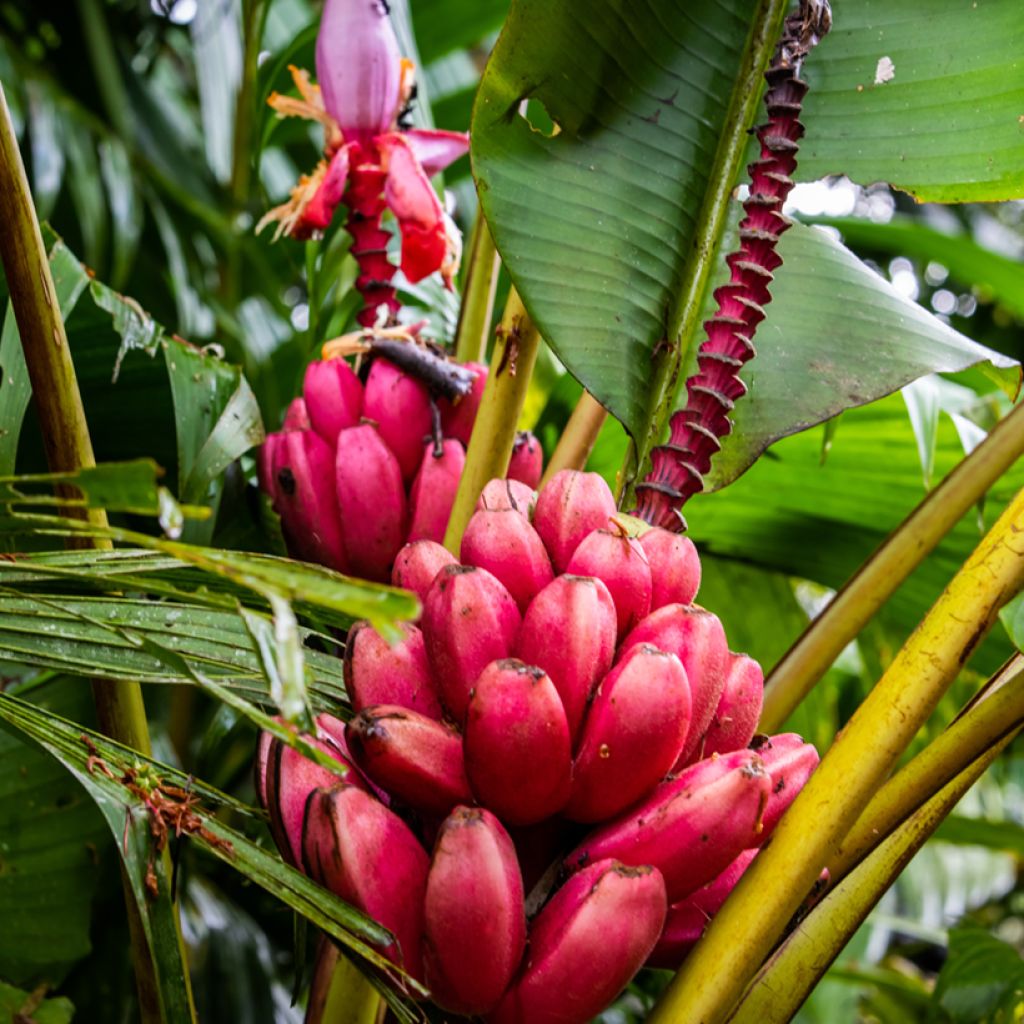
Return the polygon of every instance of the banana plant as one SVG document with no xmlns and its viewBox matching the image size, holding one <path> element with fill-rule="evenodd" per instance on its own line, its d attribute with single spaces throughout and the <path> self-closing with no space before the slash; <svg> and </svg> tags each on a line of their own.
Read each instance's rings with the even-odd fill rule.
<svg viewBox="0 0 1024 1024">
<path fill-rule="evenodd" d="M 451 0 L 412 5 L 328 0 L 322 27 L 299 25 L 260 81 L 259 33 L 272 31 L 274 4 L 244 3 L 235 136 L 261 153 L 280 147 L 281 128 L 256 106 L 310 118 L 322 128 L 322 161 L 268 217 L 304 246 L 311 338 L 332 358 L 310 364 L 305 395 L 257 456 L 264 503 L 232 544 L 240 465 L 252 484 L 249 451 L 265 439 L 245 376 L 166 334 L 139 307 L 90 277 L 35 214 L 7 106 L 0 126 L 1 241 L 11 311 L 0 344 L 1 385 L 13 396 L 0 408 L 0 535 L 42 549 L 0 561 L 0 655 L 44 675 L 0 697 L 0 718 L 56 758 L 96 802 L 119 850 L 142 1020 L 186 1021 L 196 1016 L 178 915 L 168 835 L 183 835 L 322 931 L 306 1020 L 423 1019 L 413 1000 L 427 997 L 457 1015 L 487 1014 L 498 1022 L 597 1015 L 650 956 L 680 874 L 715 886 L 685 960 L 653 1001 L 647 1020 L 719 1022 L 792 1019 L 872 908 L 964 794 L 1024 727 L 1016 607 L 1008 607 L 1024 585 L 1019 364 L 926 311 L 838 240 L 783 207 L 794 184 L 842 174 L 864 189 L 881 181 L 928 204 L 1002 202 L 1024 197 L 1024 141 L 1014 91 L 1021 15 L 1012 1 L 942 5 L 926 19 L 914 0 L 685 4 L 512 0 L 475 94 L 468 129 L 478 203 L 462 277 L 462 304 L 437 330 L 396 316 L 417 288 L 436 314 L 456 281 L 457 231 L 430 181 L 466 148 L 460 133 L 410 122 L 412 23 L 430 63 L 423 78 L 438 86 L 452 46 L 429 26 L 466 13 Z M 772 805 L 785 744 L 724 747 L 687 767 L 683 746 L 695 710 L 672 707 L 674 669 L 655 659 L 621 606 L 565 581 L 603 575 L 601 555 L 585 555 L 564 509 L 589 509 L 632 552 L 670 544 L 676 566 L 697 541 L 705 574 L 702 601 L 769 666 L 759 729 L 776 734 L 789 721 L 822 742 L 821 765 L 803 743 L 792 804 Z M 114 320 L 121 350 L 163 351 L 178 424 L 176 500 L 151 461 L 96 464 L 75 364 L 88 351 L 73 328 L 82 296 Z M 153 758 L 141 682 L 173 685 L 263 731 L 257 785 L 283 860 L 256 842 L 261 816 L 220 790 Z M 447 786 L 446 818 L 428 875 L 425 853 L 393 814 L 385 823 L 331 832 L 269 798 L 287 771 L 311 761 L 325 787 L 313 802 L 326 821 L 386 821 L 355 779 L 374 743 L 400 720 L 422 738 L 421 754 L 400 778 L 375 781 L 402 802 L 417 803 L 409 778 Z M 427 770 L 433 753 L 451 741 L 443 726 L 406 713 L 382 717 L 355 700 L 354 663 L 375 633 L 404 652 L 421 603 L 427 655 L 449 668 L 439 698 L 466 715 L 465 776 Z M 699 856 L 658 868 L 609 866 L 626 825 L 570 832 L 528 900 L 532 957 L 517 915 L 498 913 L 524 896 L 504 822 L 527 828 L 562 810 L 578 824 L 644 813 L 691 837 Z M 553 668 L 478 668 L 515 654 L 563 667 L 565 627 L 579 631 L 605 686 L 660 723 L 612 813 L 600 780 L 600 690 L 574 713 Z M 402 940 L 418 926 L 330 868 L 341 847 L 354 859 L 367 854 L 358 837 L 388 830 L 391 858 L 373 863 L 379 885 L 424 886 L 431 953 L 421 971 Z M 381 541 L 390 509 L 446 487 L 437 569 L 450 583 L 449 598 L 392 561 L 405 534 Z M 1014 265 L 932 239 L 834 222 L 850 244 L 917 251 L 1001 295 L 1018 317 Z M 873 629 L 898 636 L 840 733 L 821 719 L 836 663 L 851 642 L 868 650 Z M 493 478 L 512 477 L 525 425 L 545 440 L 547 464 L 531 528 L 513 507 L 486 507 Z M 62 719 L 45 706 L 49 672 L 91 678 L 98 731 Z M 489 925 L 502 930 L 482 962 L 466 893 L 465 857 L 487 857 Z M 363 405 L 388 362 L 431 388 L 430 398 Z M 49 473 L 12 472 L 30 393 Z M 476 511 L 506 512 L 521 546 L 498 558 Z M 532 764 L 512 740 L 514 722 L 543 721 L 549 760 Z M 838 591 L 809 623 L 784 574 Z M 227 153 L 234 207 L 258 205 L 245 194 L 257 159 Z M 356 403 L 331 429 L 330 445 L 314 437 L 329 387 Z M 675 821 L 663 800 L 636 805 L 672 769 L 667 784 L 695 805 Z M 702 854 L 699 816 L 730 806 L 712 856 Z M 506 4 L 478 4 L 465 39 L 497 28 Z M 374 467 L 324 495 L 323 467 Z M 264 265 L 251 239 L 228 244 L 238 285 L 238 259 Z M 347 744 L 324 740 L 325 717 L 350 716 Z M 315 46 L 318 84 L 285 66 Z M 443 566 L 459 557 L 495 572 L 503 598 L 477 572 Z M 474 628 L 446 631 L 457 607 L 482 610 Z M 678 742 L 662 763 L 656 742 L 675 720 Z M 416 489 L 432 458 L 457 461 Z M 539 586 L 561 588 L 541 612 L 531 600 Z M 707 611 L 687 612 L 710 650 Z M 426 423 L 407 458 L 401 432 Z M 343 358 L 374 361 L 360 382 Z M 583 962 L 608 927 L 604 959 Z M 98 11 L 91 48 L 109 45 Z M 751 835 L 740 808 L 759 807 Z"/>
</svg>

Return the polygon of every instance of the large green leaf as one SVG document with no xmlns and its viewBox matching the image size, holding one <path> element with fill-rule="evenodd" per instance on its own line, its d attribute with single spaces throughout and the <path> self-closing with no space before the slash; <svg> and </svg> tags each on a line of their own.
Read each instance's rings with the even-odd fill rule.
<svg viewBox="0 0 1024 1024">
<path fill-rule="evenodd" d="M 757 357 L 740 372 L 750 390 L 733 412 L 734 428 L 713 461 L 707 485 L 718 488 L 738 476 L 775 440 L 821 422 L 846 409 L 870 402 L 932 371 L 952 372 L 983 362 L 990 377 L 1013 398 L 1021 381 L 1019 364 L 970 340 L 903 295 L 825 231 L 796 224 L 780 241 L 779 251 L 785 261 L 776 274 L 769 314 L 756 335 Z M 724 267 L 719 270 L 719 281 L 729 276 Z M 695 370 L 695 354 L 689 372 Z"/>
<path fill-rule="evenodd" d="M 0 979 L 31 988 L 44 981 L 52 986 L 59 983 L 70 966 L 89 952 L 91 905 L 100 867 L 98 853 L 106 834 L 104 823 L 83 789 L 49 756 L 26 744 L 18 734 L 0 729 L 0 881 Z M 88 688 L 77 681 L 54 680 L 32 690 L 34 702 L 81 720 L 91 717 L 91 698 Z M 4 1001 L 0 995 L 0 1020 Z"/>
<path fill-rule="evenodd" d="M 1021 101 L 1024 90 L 1024 20 L 1018 0 L 985 0 L 977 3 L 948 0 L 857 0 L 833 4 L 834 28 L 806 66 L 804 75 L 811 85 L 802 117 L 808 131 L 800 153 L 799 178 L 809 181 L 829 174 L 845 174 L 863 185 L 886 180 L 925 201 L 958 202 L 1016 199 L 1024 196 L 1024 136 Z M 891 60 L 893 76 L 888 82 L 875 81 L 882 58 Z"/>
<path fill-rule="evenodd" d="M 928 1020 L 960 1024 L 978 1024 L 1012 1020 L 1024 1001 L 1024 960 L 1014 947 L 978 928 L 960 928 L 950 932 L 948 957 L 937 979 L 934 991 L 932 1013 Z"/>
<path fill-rule="evenodd" d="M 666 334 L 680 276 L 687 260 L 755 4 L 750 0 L 684 5 L 638 0 L 628 4 L 516 0 L 481 82 L 471 129 L 473 163 L 483 206 L 502 257 L 530 313 L 562 361 L 635 434 L 641 431 L 650 402 L 650 363 L 656 345 Z M 516 111 L 526 97 L 536 109 L 537 129 Z M 544 111 L 559 127 L 557 134 L 543 134 Z"/>
</svg>

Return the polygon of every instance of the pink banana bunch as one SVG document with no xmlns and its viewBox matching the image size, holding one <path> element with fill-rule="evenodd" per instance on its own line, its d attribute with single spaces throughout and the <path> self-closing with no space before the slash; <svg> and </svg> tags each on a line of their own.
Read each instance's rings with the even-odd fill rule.
<svg viewBox="0 0 1024 1024">
<path fill-rule="evenodd" d="M 434 1001 L 449 1014 L 481 1017 L 495 1024 L 582 1024 L 605 1009 L 644 964 L 678 967 L 817 764 L 818 753 L 796 735 L 755 736 L 763 694 L 762 670 L 751 657 L 730 652 L 719 618 L 693 602 L 701 580 L 697 551 L 687 538 L 656 527 L 635 538 L 618 517 L 610 490 L 598 475 L 563 470 L 536 495 L 528 484 L 508 479 L 487 484 L 463 538 L 460 562 L 429 537 L 410 543 L 394 559 L 391 580 L 421 596 L 423 616 L 391 647 L 366 623 L 351 630 L 346 653 L 345 682 L 354 711 L 336 753 L 352 765 L 350 782 L 326 787 L 315 772 L 272 777 L 261 788 L 281 848 L 318 880 L 386 924 L 396 939 L 384 952 L 427 985 Z M 260 760 L 264 773 L 293 759 L 269 741 Z M 370 851 L 385 848 L 388 856 L 376 862 Z"/>
<path fill-rule="evenodd" d="M 260 451 L 259 483 L 279 516 L 290 554 L 357 577 L 386 583 L 399 550 L 410 540 L 442 541 L 465 460 L 465 453 L 487 377 L 487 368 L 474 362 L 463 366 L 445 361 L 413 343 L 391 345 L 393 355 L 421 368 L 419 376 L 382 355 L 375 356 L 363 381 L 343 358 L 314 361 L 306 369 L 302 396 L 293 400 L 281 431 L 270 434 Z M 523 436 L 509 473 L 535 487 L 543 467 L 540 447 L 531 434 Z"/>
</svg>

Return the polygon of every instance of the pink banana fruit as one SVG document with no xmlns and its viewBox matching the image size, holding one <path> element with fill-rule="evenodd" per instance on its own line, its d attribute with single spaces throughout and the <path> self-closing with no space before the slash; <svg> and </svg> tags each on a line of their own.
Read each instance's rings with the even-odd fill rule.
<svg viewBox="0 0 1024 1024">
<path fill-rule="evenodd" d="M 747 746 L 755 734 L 763 703 L 763 672 L 759 663 L 747 655 L 730 653 L 724 689 L 717 708 L 703 740 L 702 756 L 707 757 L 714 753 L 723 753 Z"/>
<path fill-rule="evenodd" d="M 340 521 L 338 500 L 331 482 L 333 477 L 334 451 L 318 434 L 309 430 L 294 430 L 271 436 L 268 440 L 269 463 L 263 472 L 273 484 L 267 491 L 272 495 L 274 507 L 281 517 L 282 529 L 290 551 L 298 558 L 323 565 L 341 572 L 347 572 L 350 568 L 344 545 Z"/>
<path fill-rule="evenodd" d="M 342 358 L 310 362 L 305 372 L 303 387 L 303 394 L 310 421 L 314 430 L 333 447 L 341 430 L 357 425 L 360 421 L 363 405 L 363 385 L 349 365 Z"/>
<path fill-rule="evenodd" d="M 412 591 L 424 603 L 428 591 L 439 571 L 446 566 L 456 564 L 456 559 L 442 544 L 429 540 L 418 540 L 405 545 L 396 557 L 392 571 L 391 579 L 392 585 Z"/>
<path fill-rule="evenodd" d="M 262 805 L 268 813 L 271 833 L 284 859 L 295 866 L 301 863 L 301 833 L 305 802 L 314 788 L 334 785 L 344 781 L 361 788 L 366 788 L 342 739 L 339 743 L 338 728 L 325 729 L 325 725 L 340 726 L 340 721 L 325 714 L 317 718 L 317 736 L 307 738 L 312 745 L 349 768 L 346 780 L 309 760 L 298 751 L 265 733 L 260 736 L 256 770 L 256 788 Z"/>
<path fill-rule="evenodd" d="M 712 917 L 716 914 L 759 851 L 755 848 L 744 851 L 713 880 L 686 898 L 669 907 L 663 931 L 647 962 L 647 966 L 676 969 L 703 934 Z"/>
<path fill-rule="evenodd" d="M 543 670 L 514 659 L 500 659 L 489 664 L 475 681 L 466 716 L 463 745 L 467 775 L 475 797 L 510 825 L 526 825 L 538 822 L 558 812 L 569 798 L 571 777 L 571 754 L 569 730 L 564 709 L 555 687 Z"/>
<path fill-rule="evenodd" d="M 343 784 L 331 788 L 313 790 L 307 802 L 303 824 L 302 864 L 312 878 L 383 925 L 397 940 L 382 952 L 417 980 L 422 980 L 423 909 L 429 860 L 427 854 L 405 822 L 371 795 L 351 785 Z"/>
<path fill-rule="evenodd" d="M 432 420 L 430 395 L 425 386 L 419 381 L 409 376 L 388 360 L 378 357 L 373 362 L 366 382 L 363 404 L 363 416 L 374 423 L 382 438 L 394 455 L 401 470 L 403 480 L 407 483 L 412 480 L 420 466 L 425 438 L 431 434 Z"/>
<path fill-rule="evenodd" d="M 558 576 L 534 597 L 526 611 L 515 647 L 515 655 L 529 664 L 538 666 L 550 676 L 563 703 L 573 742 L 578 737 L 589 697 L 597 682 L 607 674 L 614 658 L 617 624 L 615 606 L 607 587 L 597 578 L 563 575 Z"/>
<path fill-rule="evenodd" d="M 602 529 L 593 531 L 582 540 L 569 561 L 566 571 L 571 574 L 596 577 L 604 582 L 613 598 L 617 615 L 617 637 L 621 640 L 629 630 L 648 615 L 651 609 L 651 574 L 646 555 L 639 541 L 619 532 Z"/>
<path fill-rule="evenodd" d="M 338 436 L 334 476 L 341 519 L 341 529 L 347 558 L 353 574 L 363 578 L 382 582 L 388 580 L 393 562 L 405 539 L 407 516 L 405 491 L 399 465 L 387 444 L 372 426 L 364 424 L 342 430 Z"/>
<path fill-rule="evenodd" d="M 441 399 L 438 404 L 440 409 L 444 436 L 454 438 L 462 442 L 464 446 L 468 446 L 488 376 L 488 367 L 476 362 L 468 362 L 463 367 L 474 372 L 475 376 L 471 391 L 454 403 L 446 399 Z"/>
<path fill-rule="evenodd" d="M 771 778 L 759 757 L 748 749 L 704 760 L 687 769 L 680 776 L 660 784 L 647 799 L 590 834 L 563 862 L 570 871 L 611 856 L 629 865 L 651 864 L 659 869 L 664 877 L 670 903 L 675 903 L 709 882 L 745 849 L 759 844 L 763 811 L 770 795 Z"/>
<path fill-rule="evenodd" d="M 478 499 L 475 507 L 476 511 L 510 509 L 517 511 L 531 521 L 537 497 L 536 491 L 520 481 L 508 479 L 493 479 L 485 485 Z"/>
<path fill-rule="evenodd" d="M 652 576 L 652 612 L 668 604 L 691 604 L 697 594 L 701 578 L 701 564 L 695 545 L 688 537 L 657 527 L 649 530 L 640 537 L 640 543 L 647 554 Z"/>
<path fill-rule="evenodd" d="M 766 737 L 756 736 L 750 746 L 762 760 L 771 778 L 771 793 L 763 814 L 763 831 L 758 840 L 762 843 L 768 838 L 782 816 L 796 797 L 821 760 L 813 744 L 806 743 L 795 732 Z"/>
<path fill-rule="evenodd" d="M 505 587 L 487 570 L 455 564 L 446 566 L 439 571 L 426 597 L 422 623 L 429 663 L 443 703 L 458 724 L 463 721 L 471 690 L 484 667 L 496 659 L 508 657 L 512 652 L 521 619 L 516 603 Z"/>
<path fill-rule="evenodd" d="M 681 756 L 685 761 L 698 746 L 718 706 L 724 688 L 729 652 L 724 630 L 717 616 L 697 606 L 672 604 L 653 612 L 632 629 L 619 648 L 619 657 L 637 643 L 647 643 L 679 657 L 687 674 L 692 698 L 692 714 L 690 728 Z"/>
<path fill-rule="evenodd" d="M 689 728 L 691 701 L 686 674 L 678 658 L 648 645 L 635 645 L 599 684 L 585 720 L 580 746 L 573 766 L 572 794 L 562 813 L 573 821 L 596 822 L 609 819 L 643 798 L 670 770 L 679 756 Z"/>
<path fill-rule="evenodd" d="M 433 442 L 428 442 L 423 450 L 421 462 L 410 491 L 409 500 L 410 509 L 409 542 L 424 539 L 439 543 L 443 541 L 455 496 L 465 462 L 465 451 L 459 440 L 443 440 L 441 456 L 435 456 Z"/>
<path fill-rule="evenodd" d="M 353 710 L 357 712 L 369 707 L 386 703 L 404 707 L 436 720 L 441 720 L 442 712 L 436 688 L 430 675 L 422 633 L 416 626 L 403 625 L 404 638 L 391 646 L 368 622 L 362 621 L 354 624 L 349 631 L 345 650 L 344 669 L 345 685 Z"/>
<path fill-rule="evenodd" d="M 361 711 L 350 720 L 345 731 L 353 759 L 369 779 L 395 798 L 415 809 L 431 814 L 447 815 L 456 804 L 472 802 L 472 795 L 466 778 L 461 737 L 445 724 L 400 706 L 384 704 Z"/>
<path fill-rule="evenodd" d="M 296 397 L 288 404 L 282 427 L 282 431 L 313 429 L 306 405 L 302 397 Z"/>
<path fill-rule="evenodd" d="M 503 584 L 515 600 L 521 613 L 525 611 L 533 597 L 554 578 L 551 563 L 541 539 L 528 520 L 516 510 L 483 510 L 475 512 L 468 523 L 461 544 L 461 562 L 488 570 Z"/>
<path fill-rule="evenodd" d="M 646 961 L 662 929 L 666 914 L 665 883 L 657 870 L 648 866 L 629 868 L 613 860 L 602 860 L 568 879 L 530 926 L 528 955 L 521 973 L 489 1019 L 489 1024 L 584 1024 L 607 1007 Z"/>
<path fill-rule="evenodd" d="M 609 521 L 616 513 L 615 501 L 607 484 L 599 474 L 567 470 L 562 470 L 554 475 L 539 492 L 532 521 L 547 549 L 556 572 L 564 573 L 572 556 L 578 546 L 591 531 L 607 527 Z"/>
<path fill-rule="evenodd" d="M 511 838 L 496 817 L 487 809 L 459 806 L 442 822 L 434 848 L 426 884 L 424 954 L 425 977 L 434 1002 L 445 1010 L 464 1015 L 480 1015 L 492 1010 L 503 996 L 523 957 L 526 935 L 523 883 Z"/>
<path fill-rule="evenodd" d="M 533 433 L 528 431 L 521 431 L 516 434 L 507 474 L 509 479 L 519 481 L 534 489 L 538 486 L 543 472 L 543 450 L 539 441 Z"/>
</svg>

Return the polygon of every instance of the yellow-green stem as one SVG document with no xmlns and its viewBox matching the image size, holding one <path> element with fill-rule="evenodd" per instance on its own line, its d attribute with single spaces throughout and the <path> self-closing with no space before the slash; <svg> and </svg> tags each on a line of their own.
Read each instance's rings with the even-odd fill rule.
<svg viewBox="0 0 1024 1024">
<path fill-rule="evenodd" d="M 957 803 L 1011 740 L 1008 736 L 967 766 L 893 832 L 810 913 L 772 957 L 754 979 L 736 1010 L 728 1019 L 730 1024 L 783 1024 L 790 1021 L 821 977 L 889 887 Z"/>
<path fill-rule="evenodd" d="M 468 448 L 466 459 L 444 540 L 445 546 L 458 557 L 463 533 L 472 515 L 478 496 L 487 482 L 496 477 L 503 477 L 507 471 L 519 418 L 522 410 L 540 343 L 540 337 L 516 291 L 512 288 L 498 329 L 487 381 Z"/>
<path fill-rule="evenodd" d="M 835 859 L 842 840 L 994 620 L 1001 606 L 1024 585 L 1024 490 L 1015 498 L 959 571 L 842 732 L 775 831 L 770 844 L 759 855 L 649 1017 L 651 1024 L 695 1022 L 714 1024 L 724 1020 L 824 867 Z"/>
<path fill-rule="evenodd" d="M 0 247 L 10 298 L 18 327 L 48 465 L 52 472 L 68 472 L 96 465 L 80 393 L 46 253 L 4 92 L 0 85 L 0 240 Z M 100 729 L 108 736 L 148 756 L 152 750 L 140 685 L 94 678 L 92 687 Z M 154 966 L 128 878 L 122 875 L 143 1022 L 163 1021 Z M 107 521 L 104 510 L 64 507 L 63 513 L 105 528 Z M 109 548 L 111 542 L 82 536 L 68 546 Z M 71 486 L 59 493 L 71 499 L 80 498 L 80 492 Z"/>
<path fill-rule="evenodd" d="M 751 28 L 735 77 L 724 125 L 709 175 L 707 188 L 694 231 L 691 257 L 684 266 L 674 302 L 667 318 L 666 339 L 670 344 L 652 361 L 651 404 L 646 433 L 631 446 L 623 471 L 624 499 L 620 504 L 627 509 L 635 505 L 634 483 L 643 470 L 651 450 L 667 435 L 668 422 L 675 409 L 679 378 L 692 348 L 698 345 L 704 296 L 713 271 L 715 257 L 725 225 L 732 191 L 737 181 L 749 142 L 748 130 L 756 118 L 763 86 L 763 75 L 772 56 L 789 3 L 785 0 L 759 0 L 751 19 Z"/>
<path fill-rule="evenodd" d="M 913 813 L 941 786 L 945 785 L 993 746 L 1001 743 L 1024 724 L 1024 657 L 1017 655 L 998 674 L 984 692 L 950 727 L 881 787 L 844 838 L 836 855 L 828 864 L 833 883 L 841 879 L 903 821 Z"/>
<path fill-rule="evenodd" d="M 304 1024 L 379 1024 L 387 1007 L 378 992 L 356 966 L 328 939 L 321 938 Z"/>
<path fill-rule="evenodd" d="M 481 361 L 485 358 L 487 338 L 493 313 L 500 263 L 491 234 L 483 214 L 482 208 L 478 206 L 468 251 L 466 277 L 455 340 L 455 357 L 459 362 Z"/>
<path fill-rule="evenodd" d="M 891 595 L 951 529 L 1024 452 L 1024 405 L 1019 405 L 992 430 L 988 437 L 943 480 L 849 581 L 774 668 L 767 682 L 760 728 L 769 733 L 776 731 L 847 645 L 857 635 Z"/>
<path fill-rule="evenodd" d="M 556 473 L 564 469 L 582 470 L 586 463 L 608 414 L 607 410 L 588 392 L 584 390 L 561 435 L 540 483 L 541 488 Z"/>
</svg>

